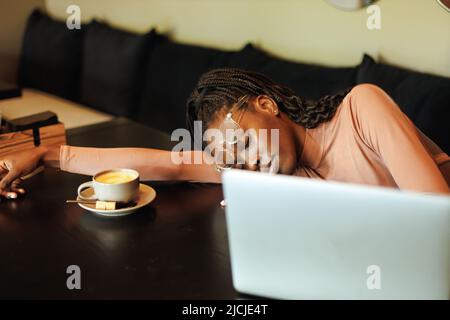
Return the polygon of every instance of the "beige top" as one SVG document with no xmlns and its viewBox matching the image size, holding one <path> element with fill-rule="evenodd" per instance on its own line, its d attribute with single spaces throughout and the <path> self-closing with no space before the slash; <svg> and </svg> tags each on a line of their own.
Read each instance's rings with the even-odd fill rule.
<svg viewBox="0 0 450 320">
<path fill-rule="evenodd" d="M 444 166 L 450 166 L 450 158 L 436 145 L 416 128 L 390 97 L 381 89 L 373 85 L 363 84 L 354 87 L 339 106 L 335 115 L 329 122 L 324 123 L 313 129 L 308 129 L 301 159 L 304 166 L 295 173 L 299 176 L 373 185 L 387 186 L 426 192 L 450 193 L 442 172 Z M 138 170 L 142 180 L 164 180 L 180 178 L 174 174 L 170 152 L 140 148 L 101 148 L 74 147 L 63 145 L 60 150 L 60 168 L 66 171 L 91 175 L 106 169 L 124 166 Z M 189 165 L 183 178 L 196 181 L 220 181 L 220 177 L 211 165 Z"/>
<path fill-rule="evenodd" d="M 363 84 L 354 87 L 339 106 L 334 117 L 328 122 L 323 123 L 314 129 L 307 129 L 301 160 L 304 166 L 295 173 L 300 176 L 347 182 L 393 187 L 428 192 L 439 192 L 450 193 L 449 188 L 440 169 L 445 163 L 449 164 L 450 157 L 414 126 L 410 119 L 405 115 L 387 93 L 377 86 L 368 84 Z"/>
</svg>

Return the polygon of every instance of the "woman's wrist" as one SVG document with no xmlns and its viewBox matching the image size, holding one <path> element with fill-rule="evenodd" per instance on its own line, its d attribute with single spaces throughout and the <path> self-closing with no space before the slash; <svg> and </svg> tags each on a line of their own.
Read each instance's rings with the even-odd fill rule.
<svg viewBox="0 0 450 320">
<path fill-rule="evenodd" d="M 41 160 L 42 164 L 46 167 L 50 167 L 59 168 L 60 166 L 60 145 L 55 145 L 57 146 L 40 146 L 38 147 L 38 151 L 41 155 Z"/>
</svg>

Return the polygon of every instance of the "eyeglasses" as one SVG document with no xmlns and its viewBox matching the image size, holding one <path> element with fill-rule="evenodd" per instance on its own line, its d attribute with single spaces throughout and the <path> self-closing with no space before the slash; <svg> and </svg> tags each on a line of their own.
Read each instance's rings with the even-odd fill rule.
<svg viewBox="0 0 450 320">
<path fill-rule="evenodd" d="M 215 162 L 216 170 L 220 172 L 225 169 L 229 169 L 238 166 L 238 158 L 237 145 L 240 141 L 245 147 L 245 139 L 244 132 L 240 125 L 240 123 L 247 109 L 246 107 L 239 110 L 244 104 L 248 102 L 249 95 L 243 95 L 236 103 L 236 109 L 240 113 L 236 121 L 233 118 L 232 112 L 227 113 L 222 123 L 219 127 L 219 130 L 221 138 L 216 145 L 215 154 Z"/>
<path fill-rule="evenodd" d="M 215 157 L 215 167 L 218 172 L 229 169 L 239 167 L 239 166 L 245 158 L 240 157 L 239 146 L 240 142 L 245 149 L 251 137 L 243 133 L 245 132 L 240 125 L 241 120 L 242 120 L 247 108 L 238 109 L 248 102 L 249 97 L 245 95 L 238 100 L 236 104 L 237 110 L 241 112 L 235 122 L 232 112 L 227 113 L 222 123 L 219 128 L 221 139 L 216 145 L 214 159 Z M 277 173 L 279 165 L 279 157 L 277 154 L 272 156 L 271 155 L 270 166 L 266 171 L 270 173 Z M 220 205 L 223 207 L 227 206 L 225 200 L 221 200 Z"/>
<path fill-rule="evenodd" d="M 274 173 L 278 173 L 279 167 L 279 156 L 277 151 L 272 155 L 267 147 L 267 139 L 258 139 L 258 133 L 254 130 L 249 130 L 245 133 L 240 124 L 246 112 L 247 108 L 241 108 L 248 100 L 249 96 L 245 95 L 238 100 L 235 107 L 239 113 L 235 121 L 232 112 L 227 113 L 219 128 L 219 138 L 215 137 L 214 146 L 214 163 L 215 167 L 218 172 L 233 168 L 242 168 L 246 166 L 252 167 L 263 172 Z M 270 148 L 271 152 L 279 149 L 277 148 Z"/>
</svg>

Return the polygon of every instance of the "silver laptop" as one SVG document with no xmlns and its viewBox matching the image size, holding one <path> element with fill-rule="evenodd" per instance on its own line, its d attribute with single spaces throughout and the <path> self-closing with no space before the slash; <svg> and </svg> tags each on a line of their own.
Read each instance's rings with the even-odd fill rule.
<svg viewBox="0 0 450 320">
<path fill-rule="evenodd" d="M 322 181 L 304 178 L 251 172 L 242 170 L 229 170 L 223 174 L 223 184 L 226 203 L 226 215 L 234 288 L 240 292 L 260 296 L 285 299 L 448 299 L 450 295 L 450 197 L 403 191 L 392 189 Z"/>
</svg>

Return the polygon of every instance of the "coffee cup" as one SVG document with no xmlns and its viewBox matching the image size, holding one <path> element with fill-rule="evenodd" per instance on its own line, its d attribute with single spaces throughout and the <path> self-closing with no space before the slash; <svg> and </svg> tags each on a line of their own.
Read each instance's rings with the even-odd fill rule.
<svg viewBox="0 0 450 320">
<path fill-rule="evenodd" d="M 136 170 L 130 169 L 119 168 L 117 169 L 112 169 L 99 172 L 92 177 L 92 181 L 85 182 L 78 187 L 78 196 L 83 200 L 96 200 L 105 201 L 128 202 L 134 199 L 137 195 L 139 191 L 139 174 Z M 94 192 L 93 196 L 86 197 L 81 194 L 82 190 L 89 187 L 93 188 Z"/>
</svg>

